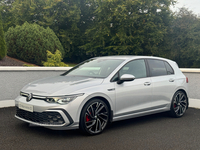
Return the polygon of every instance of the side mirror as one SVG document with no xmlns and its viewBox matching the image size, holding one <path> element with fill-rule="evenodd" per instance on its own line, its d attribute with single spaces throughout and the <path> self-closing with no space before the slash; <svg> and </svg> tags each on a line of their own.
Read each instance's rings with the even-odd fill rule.
<svg viewBox="0 0 200 150">
<path fill-rule="evenodd" d="M 123 74 L 117 82 L 117 84 L 121 84 L 126 81 L 133 81 L 135 78 L 136 77 L 130 74 L 124 74 L 124 76 Z"/>
</svg>

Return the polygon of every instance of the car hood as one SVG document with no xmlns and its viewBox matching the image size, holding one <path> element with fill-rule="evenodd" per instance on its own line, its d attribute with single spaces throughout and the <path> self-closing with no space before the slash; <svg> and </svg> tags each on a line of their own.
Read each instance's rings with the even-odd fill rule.
<svg viewBox="0 0 200 150">
<path fill-rule="evenodd" d="M 103 82 L 103 79 L 99 78 L 93 78 L 77 76 L 57 76 L 55 77 L 47 78 L 35 81 L 25 86 L 21 91 L 23 92 L 32 93 L 37 95 L 46 96 L 55 96 L 73 94 L 77 94 L 76 91 L 86 88 L 99 85 Z"/>
</svg>

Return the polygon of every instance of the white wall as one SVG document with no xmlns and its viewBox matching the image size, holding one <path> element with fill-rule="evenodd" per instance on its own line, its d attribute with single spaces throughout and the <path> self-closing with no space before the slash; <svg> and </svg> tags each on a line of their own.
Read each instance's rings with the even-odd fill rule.
<svg viewBox="0 0 200 150">
<path fill-rule="evenodd" d="M 70 67 L 0 67 L 0 101 L 10 100 L 14 100 L 19 94 L 19 93 L 23 86 L 35 80 L 47 77 L 60 75 L 61 74 L 70 69 Z M 200 69 L 189 69 L 183 68 L 185 69 L 181 69 L 184 73 L 189 79 L 189 87 L 190 89 L 189 94 L 190 98 L 199 99 L 200 99 Z"/>
</svg>

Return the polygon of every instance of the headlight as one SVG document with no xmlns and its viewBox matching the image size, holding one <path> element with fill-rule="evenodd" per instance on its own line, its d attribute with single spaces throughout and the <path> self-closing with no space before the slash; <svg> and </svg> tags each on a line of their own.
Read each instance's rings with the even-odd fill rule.
<svg viewBox="0 0 200 150">
<path fill-rule="evenodd" d="M 84 95 L 84 93 L 80 93 L 82 94 L 69 95 L 63 96 L 47 97 L 46 100 L 47 102 L 52 103 L 66 104 L 72 101 L 78 97 Z"/>
</svg>

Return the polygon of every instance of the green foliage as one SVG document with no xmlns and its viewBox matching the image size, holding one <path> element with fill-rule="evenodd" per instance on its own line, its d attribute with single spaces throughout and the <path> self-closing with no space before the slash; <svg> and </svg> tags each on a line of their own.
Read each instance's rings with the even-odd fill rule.
<svg viewBox="0 0 200 150">
<path fill-rule="evenodd" d="M 4 58 L 6 56 L 7 50 L 5 41 L 3 27 L 2 23 L 1 12 L 0 13 L 0 60 Z"/>
<path fill-rule="evenodd" d="M 12 57 L 20 59 L 27 62 L 32 63 L 39 65 L 42 65 L 42 61 L 46 61 L 46 51 L 47 49 L 53 53 L 56 49 L 60 49 L 61 53 L 64 54 L 64 51 L 62 46 L 59 40 L 53 31 L 49 27 L 47 28 L 46 29 L 34 23 L 35 24 L 30 24 L 26 22 L 21 26 L 16 26 L 14 29 L 13 27 L 9 28 L 5 35 L 6 40 L 8 49 L 8 55 Z"/>
<path fill-rule="evenodd" d="M 12 3 L 15 1 L 13 0 L 0 0 L 0 10 L 2 14 L 3 25 L 4 31 L 5 32 L 7 31 L 9 27 L 13 26 L 15 22 L 15 18 L 16 19 L 11 11 L 12 5 Z"/>
<path fill-rule="evenodd" d="M 68 65 L 63 62 L 61 62 L 62 60 L 62 55 L 60 51 L 58 50 L 56 50 L 55 54 L 53 54 L 49 51 L 47 49 L 47 62 L 43 62 L 43 65 L 49 67 L 59 66 L 59 67 L 63 66 L 61 67 L 67 67 Z"/>
<path fill-rule="evenodd" d="M 171 20 L 169 7 L 174 0 L 133 0 L 135 1 L 127 0 L 103 0 L 105 1 L 100 0 L 92 1 L 94 0 L 89 0 L 91 6 L 95 7 L 94 11 L 93 20 L 93 24 L 86 30 L 87 40 L 88 40 L 86 44 L 80 47 L 86 50 L 90 54 L 94 56 L 103 55 L 117 55 L 121 54 L 148 55 L 155 55 L 157 51 L 157 46 L 163 39 L 166 33 L 168 24 Z"/>
<path fill-rule="evenodd" d="M 80 23 L 80 19 L 81 13 L 79 5 L 80 1 L 81 0 L 75 0 L 71 1 L 65 0 L 49 0 L 46 4 L 46 5 L 43 18 L 44 20 L 43 25 L 47 25 L 51 27 L 55 31 L 61 42 L 65 50 L 66 55 L 62 55 L 66 58 L 71 58 L 76 57 L 76 59 L 80 57 L 82 53 L 77 49 L 79 45 L 80 46 L 82 38 L 81 29 L 77 27 Z M 38 23 L 42 24 L 40 21 Z"/>
<path fill-rule="evenodd" d="M 8 28 L 15 25 L 21 25 L 26 21 L 29 23 L 36 23 L 44 27 L 50 27 L 58 37 L 64 49 L 57 47 L 53 49 L 47 48 L 43 48 L 43 54 L 35 55 L 37 54 L 25 50 L 28 44 L 24 45 L 17 49 L 17 47 L 13 45 L 27 41 L 28 37 L 17 41 L 13 35 L 13 40 L 9 40 L 9 44 L 11 43 L 14 53 L 11 54 L 18 58 L 22 51 L 28 55 L 33 56 L 29 58 L 32 62 L 33 57 L 38 57 L 39 60 L 41 56 L 46 59 L 46 50 L 53 52 L 58 48 L 61 52 L 65 62 L 79 62 L 89 57 L 105 55 L 121 55 L 125 54 L 140 55 L 154 55 L 169 58 L 177 61 L 180 67 L 200 67 L 200 49 L 199 45 L 200 39 L 200 19 L 188 10 L 183 8 L 174 15 L 170 10 L 170 6 L 175 4 L 175 0 L 75 0 L 71 1 L 67 0 L 7 0 L 9 1 L 0 0 L 2 13 L 4 30 L 7 31 Z M 16 34 L 17 39 L 21 32 Z M 36 41 L 36 45 L 38 45 L 38 40 L 33 39 Z M 39 50 L 34 50 L 38 52 Z"/>
<path fill-rule="evenodd" d="M 34 65 L 28 64 L 23 64 L 23 66 L 30 67 L 36 67 Z"/>
<path fill-rule="evenodd" d="M 67 63 L 68 67 L 73 67 L 77 65 L 78 64 L 72 63 Z"/>
<path fill-rule="evenodd" d="M 161 45 L 159 45 L 161 51 L 164 56 L 174 60 L 178 63 L 180 67 L 200 67 L 200 44 L 199 46 L 200 40 L 200 18 L 193 14 L 193 12 L 185 8 L 181 8 L 175 15 L 175 17 L 171 25 L 169 26 L 168 33 L 163 42 Z"/>
<path fill-rule="evenodd" d="M 106 55 L 132 54 L 137 55 L 157 55 L 159 52 L 158 46 L 165 36 L 167 32 L 167 27 L 173 19 L 170 11 L 169 6 L 173 4 L 175 0 L 106 0 L 75 0 L 71 1 L 67 0 L 17 0 L 10 0 L 3 3 L 10 3 L 4 5 L 5 26 L 17 25 L 21 25 L 26 21 L 30 23 L 34 22 L 45 27 L 50 27 L 56 34 L 60 40 L 64 48 L 65 53 L 64 60 L 76 62 L 79 62 L 89 57 L 95 56 Z M 9 23 L 10 20 L 13 23 Z"/>
<path fill-rule="evenodd" d="M 76 49 L 79 45 L 79 43 L 81 38 L 81 34 L 77 25 L 79 22 L 81 14 L 79 5 L 80 1 L 81 0 L 75 0 L 71 1 L 67 0 L 16 0 L 12 3 L 12 7 L 8 9 L 9 5 L 4 6 L 9 10 L 6 14 L 11 13 L 12 19 L 11 17 L 12 22 L 16 25 L 21 25 L 26 21 L 29 23 L 36 23 L 42 26 L 46 27 L 50 27 L 56 34 L 59 38 L 65 50 L 66 56 L 67 58 L 72 57 L 77 54 Z M 9 26 L 12 24 L 8 24 Z M 64 53 L 63 56 L 65 56 Z"/>
</svg>

